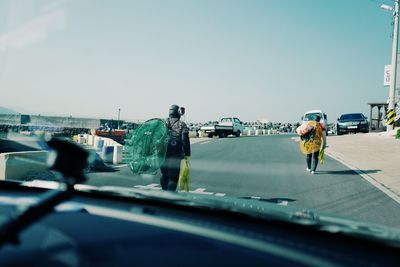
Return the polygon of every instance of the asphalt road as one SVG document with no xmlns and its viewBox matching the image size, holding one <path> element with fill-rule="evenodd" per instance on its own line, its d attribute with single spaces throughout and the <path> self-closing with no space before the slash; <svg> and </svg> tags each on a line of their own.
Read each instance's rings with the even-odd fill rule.
<svg viewBox="0 0 400 267">
<path fill-rule="evenodd" d="M 326 156 L 326 162 L 318 167 L 317 173 L 313 175 L 306 171 L 305 156 L 299 152 L 298 144 L 287 135 L 276 135 L 218 139 L 205 139 L 192 145 L 191 170 L 191 190 L 200 194 L 212 194 L 217 196 L 250 197 L 281 204 L 311 209 L 318 211 L 385 225 L 400 227 L 400 205 L 369 183 L 356 173 L 340 163 Z M 105 173 L 93 173 L 89 175 L 89 184 L 96 185 L 111 185 L 159 189 L 159 175 L 151 177 L 133 177 L 127 167 L 120 167 L 117 172 Z M 378 172 L 381 170 L 362 170 L 367 173 Z"/>
</svg>

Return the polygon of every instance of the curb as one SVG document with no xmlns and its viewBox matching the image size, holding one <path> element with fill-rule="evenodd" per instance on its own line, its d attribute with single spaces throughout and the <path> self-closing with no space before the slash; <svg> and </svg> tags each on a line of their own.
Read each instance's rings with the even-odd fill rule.
<svg viewBox="0 0 400 267">
<path fill-rule="evenodd" d="M 379 182 L 371 176 L 359 169 L 344 161 L 344 160 L 337 156 L 333 153 L 326 151 L 325 150 L 325 155 L 326 155 L 335 160 L 339 162 L 355 172 L 359 175 L 365 180 L 381 191 L 389 197 L 399 204 L 400 204 L 400 196 L 395 193 L 383 184 Z"/>
</svg>

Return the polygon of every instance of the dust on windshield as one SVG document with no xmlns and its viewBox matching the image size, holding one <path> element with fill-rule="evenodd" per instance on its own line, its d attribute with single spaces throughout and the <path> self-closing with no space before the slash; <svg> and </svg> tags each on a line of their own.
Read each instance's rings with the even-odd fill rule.
<svg viewBox="0 0 400 267">
<path fill-rule="evenodd" d="M 60 179 L 46 164 L 50 150 L 45 141 L 55 137 L 71 141 L 87 150 L 91 156 L 85 171 L 88 186 L 116 186 L 157 192 L 168 191 L 216 198 L 247 198 L 285 207 L 295 207 L 371 223 L 400 227 L 400 190 L 397 166 L 400 154 L 399 111 L 397 107 L 399 92 L 390 82 L 387 69 L 391 68 L 393 13 L 380 9 L 380 1 L 306 1 L 160 1 L 95 1 L 34 0 L 28 1 L 1 1 L 0 6 L 0 144 L 0 180 L 27 181 L 51 181 Z M 368 123 L 339 123 L 335 118 L 348 119 L 368 118 Z"/>
</svg>

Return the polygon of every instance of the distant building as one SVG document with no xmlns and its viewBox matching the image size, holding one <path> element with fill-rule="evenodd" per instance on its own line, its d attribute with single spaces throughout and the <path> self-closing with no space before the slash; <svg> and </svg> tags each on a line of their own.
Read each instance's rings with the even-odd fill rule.
<svg viewBox="0 0 400 267">
<path fill-rule="evenodd" d="M 268 124 L 269 123 L 269 119 L 265 118 L 260 118 L 262 119 L 258 119 L 257 122 L 257 123 L 262 124 Z"/>
</svg>

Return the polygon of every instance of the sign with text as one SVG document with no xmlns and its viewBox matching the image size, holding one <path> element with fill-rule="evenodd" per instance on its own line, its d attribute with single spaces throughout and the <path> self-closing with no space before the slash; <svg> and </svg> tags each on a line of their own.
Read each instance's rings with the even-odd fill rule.
<svg viewBox="0 0 400 267">
<path fill-rule="evenodd" d="M 390 86 L 391 70 L 391 65 L 385 65 L 384 68 L 384 86 Z"/>
<path fill-rule="evenodd" d="M 383 83 L 384 87 L 388 87 L 390 86 L 391 74 L 391 65 L 384 65 L 384 81 Z M 400 62 L 398 62 L 397 65 L 397 71 L 396 84 L 396 88 L 400 88 Z M 400 57 L 399 58 L 400 60 Z"/>
</svg>

